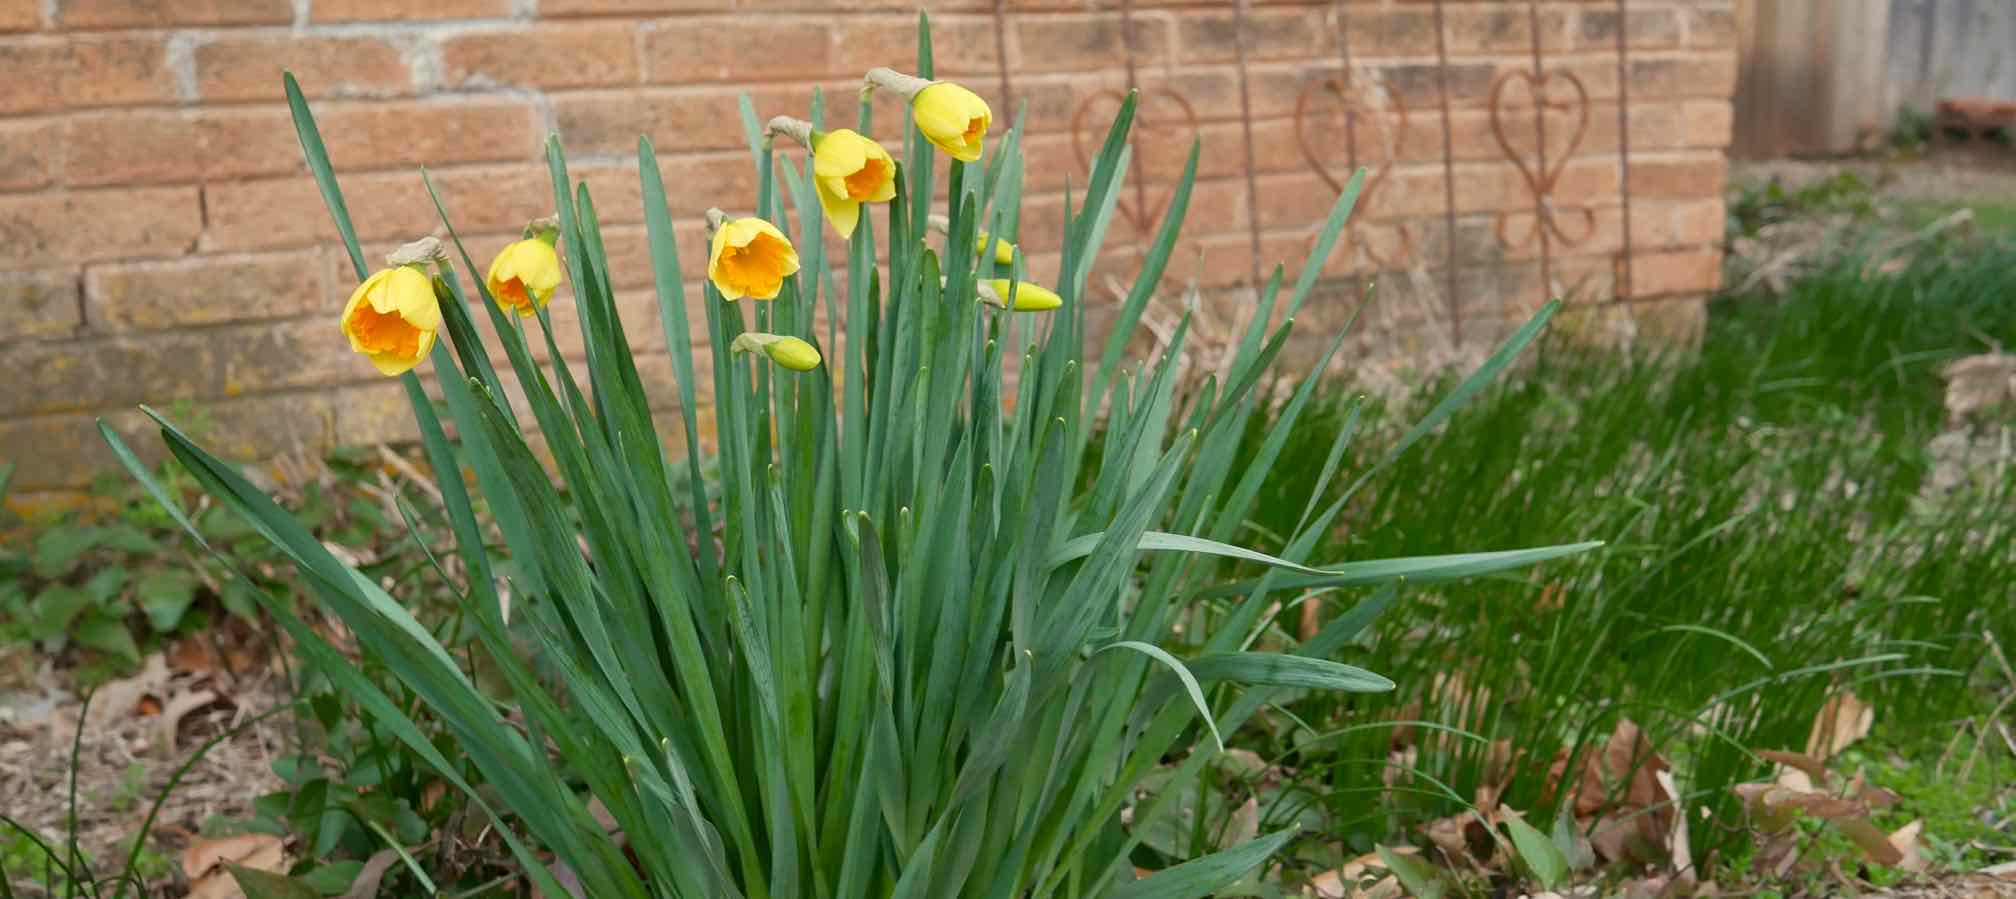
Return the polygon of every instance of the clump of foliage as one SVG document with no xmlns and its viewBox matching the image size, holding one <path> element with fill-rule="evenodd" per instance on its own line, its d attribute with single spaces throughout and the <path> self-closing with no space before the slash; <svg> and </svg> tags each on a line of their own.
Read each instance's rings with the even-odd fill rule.
<svg viewBox="0 0 2016 899">
<path fill-rule="evenodd" d="M 1014 130 L 982 154 L 989 115 L 979 98 L 932 81 L 927 31 L 917 79 L 878 69 L 869 80 L 907 97 L 901 152 L 853 174 L 893 176 L 885 195 L 814 165 L 781 165 L 745 102 L 759 200 L 751 218 L 715 217 L 702 326 L 690 321 L 670 210 L 650 141 L 639 141 L 642 201 L 689 459 L 699 457 L 698 409 L 712 407 L 719 444 L 720 497 L 669 462 L 611 294 L 594 198 L 570 177 L 557 137 L 547 147 L 558 219 L 527 227 L 527 240 L 557 239 L 587 344 L 585 384 L 552 341 L 539 247 L 526 276 L 474 284 L 525 404 L 518 410 L 470 319 L 468 284 L 444 258 L 408 257 L 367 280 L 343 318 L 353 346 L 406 385 L 435 471 L 470 471 L 509 551 L 510 567 L 493 566 L 462 481 L 441 481 L 475 642 L 455 655 L 386 589 L 338 558 L 252 484 L 157 414 L 168 448 L 220 505 L 236 511 L 294 564 L 319 600 L 441 723 L 454 746 L 441 744 L 281 603 L 266 606 L 318 670 L 433 772 L 467 793 L 547 895 L 639 896 L 1206 896 L 1252 871 L 1295 834 L 1290 824 L 1191 859 L 1143 846 L 1233 731 L 1288 690 L 1378 692 L 1391 681 L 1331 658 L 1400 595 L 1399 587 L 1492 573 L 1582 551 L 1588 544 L 1308 565 L 1344 504 L 1319 502 L 1351 438 L 1335 433 L 1320 480 L 1277 556 L 1232 544 L 1312 388 L 1300 392 L 1253 453 L 1240 438 L 1267 399 L 1259 390 L 1358 193 L 1346 190 L 1292 288 L 1277 269 L 1223 381 L 1179 400 L 1173 370 L 1183 339 L 1151 365 L 1121 358 L 1174 246 L 1197 167 L 1197 146 L 1096 365 L 1086 358 L 1087 284 L 1127 166 L 1134 100 L 1123 103 L 1081 194 L 1068 203 L 1056 290 L 1035 289 L 1024 258 L 999 246 L 1018 234 L 1023 161 Z M 1253 646 L 1294 590 L 1379 587 L 1311 638 L 1267 652 Z M 1539 332 L 1550 306 L 1358 477 L 1361 483 L 1447 419 Z M 368 273 L 312 116 L 289 79 L 300 138 L 361 281 Z M 1207 604 L 1218 617 L 1182 657 L 1162 647 L 1179 619 Z M 941 245 L 930 232 L 938 166 L 934 145 L 951 154 Z M 422 363 L 438 375 L 446 422 L 409 369 Z M 820 210 L 849 238 L 843 254 L 826 252 Z M 438 311 L 404 271 L 431 269 Z M 1173 764 L 1154 796 L 1135 789 L 1164 760 Z M 711 348 L 711 379 L 698 375 L 693 335 Z M 1206 557 L 1237 560 L 1245 576 L 1227 580 Z M 816 153 L 824 116 L 815 98 L 808 138 Z M 530 448 L 535 437 L 557 463 L 557 478 Z M 440 211 L 466 271 L 478 270 Z M 544 337 L 550 362 L 535 363 L 528 343 Z M 874 133 L 865 96 L 854 130 Z M 1102 406 L 1107 439 L 1090 448 Z"/>
</svg>

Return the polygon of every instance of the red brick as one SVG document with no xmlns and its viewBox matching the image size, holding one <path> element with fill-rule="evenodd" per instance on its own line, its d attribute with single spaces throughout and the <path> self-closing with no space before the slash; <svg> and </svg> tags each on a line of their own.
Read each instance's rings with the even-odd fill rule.
<svg viewBox="0 0 2016 899">
<path fill-rule="evenodd" d="M 203 246 L 211 250 L 245 250 L 303 246 L 334 241 L 336 234 L 313 183 L 306 177 L 214 183 L 204 187 L 208 223 Z M 439 170 L 431 175 L 458 230 L 470 233 L 517 230 L 528 220 L 551 212 L 552 194 L 543 168 L 528 164 L 516 167 Z M 355 175 L 341 181 L 347 205 L 361 241 L 406 241 L 434 232 L 440 223 L 417 173 Z"/>
<path fill-rule="evenodd" d="M 1727 99 L 1688 101 L 1683 110 L 1684 145 L 1689 147 L 1723 149 L 1731 143 L 1733 128 L 1733 106 Z"/>
<path fill-rule="evenodd" d="M 1348 40 L 1355 56 L 1409 56 L 1435 53 L 1436 47 L 1436 32 L 1432 11 L 1424 5 L 1348 9 L 1346 25 Z"/>
<path fill-rule="evenodd" d="M 1633 158 L 1630 167 L 1630 188 L 1633 197 L 1643 199 L 1700 199 L 1720 197 L 1727 172 L 1727 161 L 1719 154 L 1704 156 L 1690 156 L 1671 158 Z"/>
<path fill-rule="evenodd" d="M 163 27 L 286 24 L 292 21 L 293 12 L 291 0 L 57 0 L 56 21 L 65 29 L 122 28 L 159 28 Z"/>
<path fill-rule="evenodd" d="M 118 111 L 78 116 L 66 121 L 63 135 L 65 181 L 71 186 L 170 183 L 195 181 L 203 167 L 202 153 L 194 151 L 198 143 L 196 118 L 180 112 Z"/>
<path fill-rule="evenodd" d="M 219 329 L 113 337 L 72 342 L 48 342 L 18 347 L 9 354 L 21 365 L 18 389 L 0 394 L 0 415 L 42 414 L 83 411 L 142 402 L 161 404 L 185 400 L 200 401 L 287 388 L 360 380 L 376 376 L 367 361 L 351 352 L 333 315 L 276 323 L 258 323 Z"/>
<path fill-rule="evenodd" d="M 1507 5 L 1490 4 L 1478 6 L 1453 6 L 1446 11 L 1445 18 L 1448 32 L 1446 46 L 1450 54 L 1531 52 L 1534 36 L 1529 9 L 1525 4 Z M 1546 9 L 1541 12 L 1538 23 L 1543 46 L 1550 49 L 1566 46 L 1570 20 L 1563 9 Z"/>
<path fill-rule="evenodd" d="M 660 155 L 681 151 L 741 149 L 747 146 L 741 123 L 738 96 L 746 90 L 760 116 L 805 113 L 811 90 L 798 87 L 696 87 L 637 91 L 601 91 L 560 93 L 550 99 L 560 133 L 569 151 L 634 155 L 640 134 L 649 135 Z M 829 84 L 827 96 L 846 97 L 859 84 Z"/>
<path fill-rule="evenodd" d="M 616 17 L 654 14 L 725 10 L 732 6 L 732 0 L 541 0 L 538 12 L 543 17 L 606 16 Z"/>
<path fill-rule="evenodd" d="M 634 43 L 635 26 L 621 21 L 604 23 L 548 23 L 455 34 L 442 40 L 443 80 L 446 87 L 482 87 L 496 85 L 527 85 L 543 87 L 592 87 L 637 83 L 640 74 Z"/>
<path fill-rule="evenodd" d="M 162 187 L 70 192 L 63 195 L 24 195 L 0 196 L 0 264 L 46 263 L 58 261 L 177 255 L 190 249 L 201 226 L 202 216 L 195 187 Z"/>
<path fill-rule="evenodd" d="M 293 71 L 306 96 L 396 96 L 413 92 L 413 76 L 402 49 L 383 37 L 260 35 L 231 35 L 197 46 L 194 54 L 197 91 L 204 101 L 277 99 L 284 97 L 282 71 Z"/>
<path fill-rule="evenodd" d="M 1117 10 L 1090 14 L 1029 16 L 1014 20 L 1014 34 L 1018 52 L 1018 71 L 1075 71 L 1115 68 L 1129 53 L 1123 30 L 1123 17 Z M 1170 59 L 1173 27 L 1171 20 L 1163 16 L 1143 13 L 1133 16 L 1132 52 L 1138 64 L 1148 66 L 1160 65 Z"/>
<path fill-rule="evenodd" d="M 93 266 L 87 271 L 86 316 L 93 328 L 116 331 L 142 330 L 294 316 L 321 310 L 333 312 L 323 283 L 327 267 L 323 254 L 315 250 L 287 254 L 220 258 L 198 257 L 166 262 L 127 263 Z"/>
<path fill-rule="evenodd" d="M 1633 100 L 1656 97 L 1702 97 L 1723 99 L 1732 96 L 1737 76 L 1736 58 L 1730 52 L 1673 57 L 1633 59 L 1630 64 L 1630 86 Z"/>
<path fill-rule="evenodd" d="M 511 0 L 428 0 L 422 3 L 411 0 L 313 0 L 310 4 L 310 20 L 319 23 L 325 22 L 471 19 L 509 17 L 512 13 Z"/>
<path fill-rule="evenodd" d="M 1700 5 L 1686 10 L 1688 47 L 1699 49 L 1727 49 L 1737 46 L 1739 33 L 1734 7 L 1726 5 Z"/>
<path fill-rule="evenodd" d="M 818 77 L 832 71 L 832 37 L 829 25 L 822 20 L 789 18 L 783 19 L 740 16 L 732 18 L 686 18 L 663 21 L 645 30 L 642 38 L 645 79 L 653 83 L 687 83 L 705 81 L 744 81 L 760 74 L 761 78 Z"/>
<path fill-rule="evenodd" d="M 1671 295 L 1698 294 L 1712 291 L 1720 285 L 1721 255 L 1718 249 L 1705 248 L 1640 254 L 1632 262 L 1632 296 L 1638 298 Z"/>
<path fill-rule="evenodd" d="M 0 344 L 24 338 L 46 338 L 70 335 L 82 326 L 79 303 L 79 280 L 75 272 L 67 269 L 45 269 L 9 272 L 0 280 L 0 306 L 9 312 L 0 321 Z"/>
<path fill-rule="evenodd" d="M 835 46 L 831 75 L 856 78 L 872 67 L 885 66 L 907 71 L 915 67 L 917 26 L 913 16 L 852 16 L 825 20 L 832 31 Z M 947 78 L 975 75 L 993 75 L 998 72 L 1000 56 L 995 25 L 991 16 L 935 15 L 931 21 L 936 77 Z M 1029 58 L 1025 49 L 1023 59 Z"/>
<path fill-rule="evenodd" d="M 1681 40 L 1681 16 L 1679 10 L 1668 8 L 1627 8 L 1624 17 L 1627 45 L 1634 48 L 1666 48 L 1678 46 Z M 1591 51 L 1616 47 L 1619 23 L 1618 12 L 1614 9 L 1591 8 L 1581 11 L 1580 46 Z"/>
<path fill-rule="evenodd" d="M 30 190 L 48 185 L 56 178 L 57 152 L 59 144 L 60 124 L 53 120 L 0 122 L 0 190 Z"/>
<path fill-rule="evenodd" d="M 1246 58 L 1251 61 L 1318 56 L 1328 59 L 1336 55 L 1337 29 L 1330 23 L 1326 6 L 1299 9 L 1251 9 L 1244 17 L 1244 31 L 1235 28 L 1240 19 L 1229 10 L 1197 14 L 1185 13 L 1177 15 L 1178 59 L 1183 64 L 1237 60 L 1242 39 Z"/>
<path fill-rule="evenodd" d="M 0 42 L 0 83 L 8 86 L 0 92 L 0 115 L 42 110 L 178 102 L 176 89 L 166 65 L 165 40 L 146 37 L 79 37 L 59 41 L 33 38 Z"/>
<path fill-rule="evenodd" d="M 0 33 L 38 30 L 43 26 L 41 0 L 0 0 Z"/>
</svg>

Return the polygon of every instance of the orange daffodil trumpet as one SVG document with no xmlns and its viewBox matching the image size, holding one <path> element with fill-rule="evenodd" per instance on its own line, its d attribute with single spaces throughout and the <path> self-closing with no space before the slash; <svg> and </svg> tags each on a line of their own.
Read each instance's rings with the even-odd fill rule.
<svg viewBox="0 0 2016 899">
<path fill-rule="evenodd" d="M 431 351 L 443 318 L 431 277 L 423 270 L 426 263 L 440 258 L 439 242 L 430 237 L 401 248 L 388 259 L 388 267 L 372 274 L 353 291 L 343 311 L 340 323 L 341 332 L 349 339 L 353 351 L 366 356 L 379 373 L 392 377 L 411 371 Z"/>
<path fill-rule="evenodd" d="M 488 291 L 498 306 L 528 318 L 546 306 L 562 278 L 561 264 L 555 246 L 557 231 L 554 220 L 539 219 L 527 225 L 523 239 L 506 246 L 493 259 L 486 278 Z"/>
<path fill-rule="evenodd" d="M 707 271 L 709 279 L 727 301 L 743 299 L 772 300 L 780 293 L 784 278 L 799 272 L 800 264 L 796 250 L 787 237 L 771 223 L 756 217 L 729 219 L 719 208 L 707 211 L 707 221 L 711 236 Z"/>
<path fill-rule="evenodd" d="M 812 152 L 817 196 L 827 220 L 842 239 L 850 239 L 858 223 L 862 203 L 887 202 L 895 197 L 896 164 L 890 154 L 877 142 L 849 129 L 816 131 L 809 122 L 785 116 L 778 116 L 770 121 L 767 134 L 787 136 Z"/>
<path fill-rule="evenodd" d="M 1047 288 L 1025 281 L 1011 285 L 1010 279 L 981 279 L 977 281 L 977 293 L 980 300 L 996 307 L 1018 311 L 1048 311 L 1060 308 L 1063 304 L 1060 296 Z M 1011 286 L 1014 290 L 1010 299 Z"/>
<path fill-rule="evenodd" d="M 982 154 L 984 138 L 991 124 L 991 110 L 985 101 L 969 89 L 950 82 L 932 81 L 901 73 L 889 68 L 878 67 L 870 70 L 865 76 L 864 91 L 881 88 L 893 91 L 910 103 L 915 124 L 929 141 L 954 158 L 966 162 L 977 162 Z"/>
<path fill-rule="evenodd" d="M 1004 238 L 995 242 L 994 261 L 1000 266 L 1008 266 L 1013 264 L 1017 246 Z M 932 229 L 949 237 L 949 221 L 944 215 L 933 214 L 928 217 L 927 222 Z M 990 234 L 983 229 L 977 229 L 974 250 L 976 254 L 985 254 L 990 240 Z"/>
<path fill-rule="evenodd" d="M 822 360 L 817 350 L 808 342 L 798 337 L 757 332 L 745 332 L 734 339 L 730 346 L 731 353 L 761 352 L 777 364 L 789 370 L 801 372 L 811 371 L 819 366 Z"/>
</svg>

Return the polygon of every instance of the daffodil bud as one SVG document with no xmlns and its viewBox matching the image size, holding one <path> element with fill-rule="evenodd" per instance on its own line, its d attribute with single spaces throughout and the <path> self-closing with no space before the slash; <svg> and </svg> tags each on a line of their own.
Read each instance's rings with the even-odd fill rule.
<svg viewBox="0 0 2016 899">
<path fill-rule="evenodd" d="M 821 356 L 811 344 L 797 337 L 757 332 L 744 332 L 730 344 L 731 353 L 761 352 L 777 364 L 789 370 L 804 372 L 813 370 L 821 364 Z"/>
<path fill-rule="evenodd" d="M 991 124 L 991 110 L 986 102 L 971 90 L 952 82 L 930 81 L 901 73 L 892 69 L 878 67 L 866 73 L 864 89 L 881 88 L 898 93 L 911 105 L 914 122 L 929 141 L 954 158 L 966 162 L 977 162 L 982 154 L 984 137 Z"/>
<path fill-rule="evenodd" d="M 1026 281 L 1011 285 L 1010 279 L 981 279 L 976 283 L 979 299 L 991 305 L 1017 311 L 1050 311 L 1062 306 L 1061 296 L 1046 288 Z M 1013 286 L 1012 300 L 1008 297 Z"/>
<path fill-rule="evenodd" d="M 430 278 L 416 265 L 397 265 L 375 272 L 354 290 L 342 314 L 340 326 L 355 352 L 366 356 L 380 373 L 391 377 L 414 369 L 431 350 L 441 323 L 441 311 Z"/>
<path fill-rule="evenodd" d="M 797 272 L 801 266 L 795 248 L 786 236 L 771 223 L 756 217 L 729 219 L 718 209 L 710 209 L 706 216 L 711 233 L 708 276 L 725 300 L 734 301 L 746 297 L 759 300 L 773 300 L 781 291 L 783 279 Z"/>
<path fill-rule="evenodd" d="M 994 260 L 998 265 L 1008 266 L 1013 264 L 1017 246 L 1005 238 L 995 243 Z M 949 221 L 944 215 L 933 214 L 928 217 L 927 222 L 932 229 L 942 234 L 950 235 Z M 990 240 L 990 234 L 985 229 L 976 229 L 975 254 L 985 254 Z"/>
<path fill-rule="evenodd" d="M 494 301 L 503 309 L 528 317 L 545 307 L 562 279 L 561 263 L 554 245 L 549 241 L 534 237 L 513 242 L 498 252 L 489 267 L 486 282 L 487 289 Z"/>
</svg>

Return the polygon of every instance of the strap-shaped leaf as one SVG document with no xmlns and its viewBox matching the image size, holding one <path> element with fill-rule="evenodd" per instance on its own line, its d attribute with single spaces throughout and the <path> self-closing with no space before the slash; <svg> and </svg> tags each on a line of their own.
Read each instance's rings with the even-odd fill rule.
<svg viewBox="0 0 2016 899">
<path fill-rule="evenodd" d="M 1107 894 L 1110 899 L 1199 899 L 1236 882 L 1280 850 L 1297 833 L 1292 828 L 1253 839 L 1224 850 L 1184 862 L 1139 880 L 1121 884 Z"/>
<path fill-rule="evenodd" d="M 1117 648 L 1124 648 L 1144 654 L 1167 667 L 1180 682 L 1201 717 L 1209 729 L 1221 752 L 1224 748 L 1223 740 L 1197 678 L 1181 660 L 1154 645 L 1137 641 L 1119 641 L 1101 648 L 1100 653 Z"/>
</svg>

